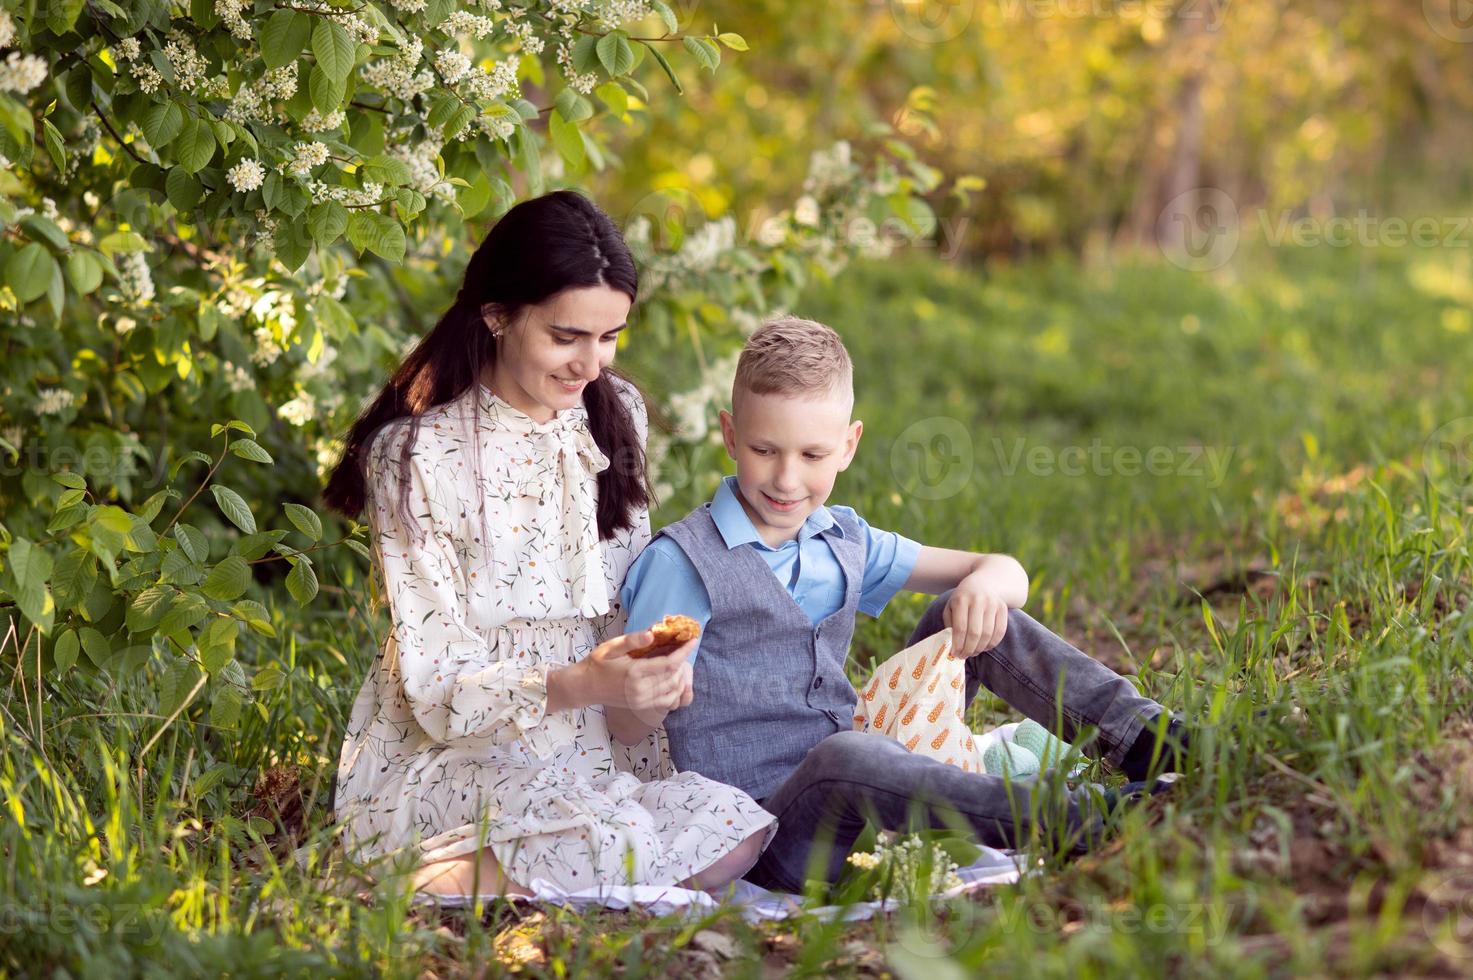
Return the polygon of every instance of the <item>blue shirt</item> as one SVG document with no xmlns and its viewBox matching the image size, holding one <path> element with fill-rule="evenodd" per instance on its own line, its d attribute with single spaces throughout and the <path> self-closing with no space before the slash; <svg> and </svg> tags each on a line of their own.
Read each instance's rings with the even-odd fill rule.
<svg viewBox="0 0 1473 980">
<path fill-rule="evenodd" d="M 820 506 L 805 522 L 795 538 L 774 549 L 761 539 L 741 503 L 735 477 L 727 476 L 712 499 L 711 516 L 728 549 L 750 546 L 756 550 L 814 625 L 843 606 L 845 583 L 841 566 L 827 543 L 815 535 L 831 528 L 841 535 L 828 506 Z M 713 609 L 700 575 L 678 544 L 664 535 L 651 543 L 630 566 L 620 597 L 628 615 L 626 632 L 645 630 L 668 614 L 686 614 L 705 628 Z M 835 506 L 854 518 L 866 538 L 866 562 L 859 604 L 860 611 L 875 617 L 902 587 L 915 566 L 921 545 L 894 532 L 874 529 L 851 509 Z"/>
</svg>

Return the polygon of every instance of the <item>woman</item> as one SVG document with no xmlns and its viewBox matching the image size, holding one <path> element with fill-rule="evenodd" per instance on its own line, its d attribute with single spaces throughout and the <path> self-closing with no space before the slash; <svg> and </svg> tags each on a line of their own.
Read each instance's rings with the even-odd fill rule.
<svg viewBox="0 0 1473 980">
<path fill-rule="evenodd" d="M 743 792 L 690 773 L 672 774 L 658 734 L 626 747 L 609 733 L 642 730 L 638 715 L 689 703 L 690 672 L 684 654 L 638 660 L 627 655 L 652 641 L 648 632 L 598 641 L 621 630 L 624 616 L 611 599 L 634 557 L 649 541 L 646 415 L 638 389 L 609 368 L 637 290 L 637 272 L 623 239 L 606 214 L 576 192 L 560 191 L 518 205 L 501 218 L 472 257 L 454 305 L 402 364 L 348 433 L 344 456 L 323 494 L 329 506 L 352 517 L 367 509 L 393 626 L 352 710 L 338 771 L 336 812 L 354 855 L 363 860 L 408 848 L 420 854 L 415 886 L 430 893 L 528 893 L 538 878 L 570 890 L 604 884 L 674 884 L 713 889 L 738 878 L 755 862 L 776 822 Z"/>
</svg>

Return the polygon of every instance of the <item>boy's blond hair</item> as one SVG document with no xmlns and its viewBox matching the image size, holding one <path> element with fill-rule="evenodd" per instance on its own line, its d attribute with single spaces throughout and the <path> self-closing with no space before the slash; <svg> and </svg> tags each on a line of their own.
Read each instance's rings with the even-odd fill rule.
<svg viewBox="0 0 1473 980">
<path fill-rule="evenodd" d="M 839 395 L 853 406 L 853 373 L 852 362 L 839 334 L 831 328 L 815 321 L 785 315 L 766 322 L 748 338 L 739 358 L 732 390 L 733 412 L 737 409 L 741 393 L 795 395 Z"/>
</svg>

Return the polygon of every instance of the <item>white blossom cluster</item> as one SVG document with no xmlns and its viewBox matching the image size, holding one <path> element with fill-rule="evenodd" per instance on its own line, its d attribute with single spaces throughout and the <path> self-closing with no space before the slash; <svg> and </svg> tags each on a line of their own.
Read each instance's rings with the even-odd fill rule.
<svg viewBox="0 0 1473 980">
<path fill-rule="evenodd" d="M 325 345 L 316 362 L 308 360 L 303 362 L 298 372 L 298 380 L 305 382 L 328 376 L 328 368 L 336 361 L 337 355 L 336 348 Z"/>
<path fill-rule="evenodd" d="M 286 114 L 271 104 L 276 100 L 288 100 L 295 95 L 298 85 L 297 62 L 291 62 L 286 65 L 268 71 L 259 80 L 243 82 L 232 96 L 225 112 L 225 119 L 242 124 L 253 121 L 278 122 L 286 118 Z"/>
<path fill-rule="evenodd" d="M 315 168 L 327 162 L 329 151 L 325 144 L 319 141 L 314 141 L 309 143 L 299 142 L 292 149 L 293 156 L 289 166 L 291 173 L 300 176 L 305 175 Z"/>
<path fill-rule="evenodd" d="M 226 172 L 226 179 L 237 192 L 247 192 L 259 188 L 265 180 L 265 170 L 261 163 L 255 159 L 247 158 L 240 161 Z"/>
<path fill-rule="evenodd" d="M 466 11 L 457 10 L 453 12 L 439 25 L 441 30 L 450 35 L 459 36 L 470 36 L 480 40 L 488 36 L 495 30 L 495 22 L 490 18 L 470 13 Z"/>
<path fill-rule="evenodd" d="M 343 448 L 340 440 L 319 437 L 314 441 L 313 446 L 318 475 L 320 479 L 325 479 L 330 471 L 337 465 Z"/>
<path fill-rule="evenodd" d="M 496 115 L 483 114 L 476 121 L 478 127 L 482 133 L 495 139 L 508 140 L 516 133 L 516 123 L 510 114 Z"/>
<path fill-rule="evenodd" d="M 441 77 L 447 85 L 454 85 L 467 76 L 471 69 L 472 65 L 468 56 L 458 50 L 446 48 L 438 52 L 435 57 L 435 66 Z"/>
<path fill-rule="evenodd" d="M 428 70 L 418 70 L 423 54 L 423 41 L 417 37 L 410 37 L 405 44 L 394 57 L 371 61 L 361 67 L 360 74 L 364 81 L 406 102 L 435 86 L 434 77 Z"/>
<path fill-rule="evenodd" d="M 253 337 L 256 343 L 255 349 L 250 354 L 251 361 L 261 367 L 267 367 L 274 363 L 284 352 L 272 327 L 262 324 L 253 331 Z"/>
<path fill-rule="evenodd" d="M 582 94 L 590 94 L 597 83 L 597 75 L 593 73 L 578 73 L 575 69 L 572 61 L 571 44 L 562 44 L 558 46 L 557 61 L 563 71 L 565 79 L 570 87 Z"/>
<path fill-rule="evenodd" d="M 120 316 L 115 320 L 113 325 L 115 331 L 120 337 L 126 335 L 136 328 L 136 321 L 131 316 Z"/>
<path fill-rule="evenodd" d="M 300 391 L 295 397 L 278 408 L 278 415 L 289 423 L 295 426 L 302 426 L 316 417 L 316 403 L 311 393 L 306 391 Z"/>
<path fill-rule="evenodd" d="M 330 200 L 339 202 L 348 207 L 364 207 L 377 204 L 383 199 L 384 189 L 382 184 L 375 182 L 366 182 L 361 189 L 340 185 L 330 185 L 321 180 L 313 179 L 308 181 L 307 188 L 314 204 Z"/>
<path fill-rule="evenodd" d="M 410 171 L 410 186 L 427 197 L 434 197 L 448 202 L 454 200 L 455 186 L 441 176 L 438 159 L 443 142 L 435 131 L 431 130 L 424 141 L 413 145 L 399 144 L 388 148 L 388 155 L 403 162 Z"/>
<path fill-rule="evenodd" d="M 512 16 L 502 23 L 508 34 L 518 42 L 522 51 L 535 55 L 540 54 L 544 49 L 545 41 L 534 33 L 534 26 L 528 21 Z"/>
<path fill-rule="evenodd" d="M 76 395 L 69 390 L 62 388 L 47 388 L 39 390 L 36 405 L 36 412 L 42 415 L 59 414 L 74 404 Z"/>
<path fill-rule="evenodd" d="M 180 30 L 171 30 L 166 37 L 166 42 L 163 52 L 175 74 L 178 83 L 183 90 L 195 94 L 206 94 L 208 80 L 206 76 L 208 65 L 206 61 L 197 51 L 192 40 Z"/>
<path fill-rule="evenodd" d="M 848 141 L 841 140 L 828 149 L 814 151 L 810 156 L 809 171 L 802 188 L 808 194 L 821 196 L 827 192 L 845 187 L 858 177 L 859 169 L 852 159 L 851 147 Z"/>
<path fill-rule="evenodd" d="M 488 101 L 514 97 L 520 93 L 516 59 L 506 59 L 495 64 L 489 73 L 477 65 L 471 65 L 461 88 L 472 98 Z"/>
<path fill-rule="evenodd" d="M 0 10 L 0 48 L 6 47 L 13 41 L 15 34 L 15 24 L 10 14 L 4 10 Z"/>
<path fill-rule="evenodd" d="M 257 225 L 257 231 L 247 247 L 253 247 L 272 242 L 277 227 L 277 219 L 267 211 L 263 209 L 257 209 L 254 215 Z"/>
<path fill-rule="evenodd" d="M 308 132 L 323 132 L 337 129 L 344 125 L 346 118 L 345 114 L 341 109 L 331 111 L 325 116 L 321 115 L 315 107 L 308 112 L 301 124 L 301 128 Z"/>
<path fill-rule="evenodd" d="M 253 39 L 253 33 L 251 28 L 244 18 L 244 12 L 247 6 L 247 0 L 215 0 L 215 12 L 225 24 L 231 35 L 241 41 L 247 42 Z"/>
<path fill-rule="evenodd" d="M 38 55 L 24 54 L 18 51 L 12 51 L 0 65 L 0 91 L 9 91 L 21 94 L 28 93 L 44 82 L 47 76 L 48 68 L 45 59 Z"/>
<path fill-rule="evenodd" d="M 222 366 L 227 386 L 232 393 L 236 393 L 253 389 L 255 385 L 254 379 L 247 370 L 230 362 L 224 362 Z"/>
<path fill-rule="evenodd" d="M 136 305 L 146 304 L 154 298 L 155 288 L 151 273 L 145 257 L 141 251 L 125 254 L 117 263 L 120 289 L 125 300 Z"/>
<path fill-rule="evenodd" d="M 391 4 L 397 9 L 407 13 L 417 13 L 423 11 L 427 4 L 426 0 L 390 0 Z"/>
</svg>

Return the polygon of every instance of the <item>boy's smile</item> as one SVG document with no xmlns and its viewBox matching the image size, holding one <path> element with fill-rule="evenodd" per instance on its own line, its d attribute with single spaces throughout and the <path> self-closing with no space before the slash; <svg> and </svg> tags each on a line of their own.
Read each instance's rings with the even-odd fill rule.
<svg viewBox="0 0 1473 980">
<path fill-rule="evenodd" d="M 797 395 L 763 394 L 741 391 L 734 406 L 736 414 L 722 410 L 720 420 L 727 451 L 736 464 L 740 500 L 757 533 L 773 548 L 795 538 L 805 521 L 828 500 L 838 473 L 849 467 L 862 431 L 862 422 L 850 422 L 851 406 L 849 398 L 833 392 Z"/>
</svg>

